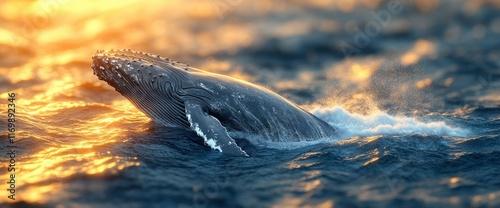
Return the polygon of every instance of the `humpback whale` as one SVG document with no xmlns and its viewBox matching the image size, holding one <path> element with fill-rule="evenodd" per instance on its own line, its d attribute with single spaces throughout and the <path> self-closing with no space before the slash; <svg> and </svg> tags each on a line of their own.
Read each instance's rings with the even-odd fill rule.
<svg viewBox="0 0 500 208">
<path fill-rule="evenodd" d="M 204 141 L 206 145 L 221 152 L 234 155 L 248 156 L 247 152 L 240 148 L 234 139 L 229 136 L 228 132 L 235 132 L 259 136 L 270 141 L 292 141 L 313 140 L 335 136 L 335 129 L 315 116 L 279 95 L 263 87 L 230 77 L 201 70 L 168 58 L 161 57 L 157 55 L 125 49 L 126 50 L 99 50 L 92 56 L 93 62 L 91 67 L 98 78 L 105 81 L 125 97 L 142 112 L 156 122 L 164 126 L 184 128 L 195 131 Z"/>
</svg>

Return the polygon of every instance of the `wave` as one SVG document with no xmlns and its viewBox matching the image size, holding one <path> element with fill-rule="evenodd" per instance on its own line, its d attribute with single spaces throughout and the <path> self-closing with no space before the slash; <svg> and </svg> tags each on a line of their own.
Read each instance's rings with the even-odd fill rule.
<svg viewBox="0 0 500 208">
<path fill-rule="evenodd" d="M 451 126 L 442 121 L 436 121 L 424 122 L 412 117 L 396 116 L 390 115 L 384 112 L 379 112 L 368 115 L 362 115 L 354 113 L 351 113 L 340 107 L 336 106 L 331 108 L 317 108 L 312 111 L 314 115 L 330 124 L 332 126 L 339 130 L 340 136 L 344 139 L 356 136 L 394 135 L 407 135 L 411 134 L 444 136 L 461 137 L 466 137 L 470 134 L 469 130 Z"/>
<path fill-rule="evenodd" d="M 239 132 L 230 133 L 230 136 L 241 138 L 253 138 L 247 141 L 258 146 L 276 149 L 296 149 L 310 146 L 318 144 L 330 143 L 334 143 L 355 137 L 361 137 L 358 139 L 365 139 L 362 137 L 379 136 L 406 136 L 411 135 L 434 136 L 466 137 L 470 134 L 469 130 L 458 127 L 454 127 L 447 124 L 443 121 L 431 121 L 427 122 L 421 121 L 416 118 L 390 115 L 385 112 L 378 112 L 367 115 L 363 115 L 349 112 L 341 107 L 337 106 L 325 108 L 317 108 L 311 111 L 312 114 L 325 121 L 335 128 L 338 132 L 338 136 L 334 138 L 324 138 L 312 141 L 296 141 L 290 140 L 290 142 L 276 141 L 270 141 L 255 135 L 249 135 Z"/>
</svg>

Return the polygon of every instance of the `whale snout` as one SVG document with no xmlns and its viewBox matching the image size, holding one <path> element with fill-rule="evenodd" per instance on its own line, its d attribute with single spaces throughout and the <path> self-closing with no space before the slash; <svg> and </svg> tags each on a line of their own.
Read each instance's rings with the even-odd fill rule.
<svg viewBox="0 0 500 208">
<path fill-rule="evenodd" d="M 108 50 L 110 51 L 98 50 L 93 57 L 92 55 L 93 62 L 91 67 L 94 71 L 94 74 L 101 80 L 105 81 L 112 86 L 119 92 L 124 88 L 131 88 L 142 85 L 149 82 L 154 82 L 157 76 L 168 77 L 168 73 L 158 65 L 166 59 L 164 59 L 148 54 L 140 52 L 135 52 L 129 49 L 125 50 Z"/>
<path fill-rule="evenodd" d="M 147 53 L 133 51 L 129 49 L 124 50 L 108 50 L 110 51 L 99 50 L 92 56 L 93 62 L 91 67 L 98 78 L 105 81 L 119 92 L 123 94 L 128 91 L 134 91 L 134 89 L 155 86 L 159 83 L 177 83 L 187 75 L 189 66 L 170 59 Z"/>
<path fill-rule="evenodd" d="M 139 77 L 142 64 L 135 59 L 131 58 L 121 51 L 108 51 L 98 50 L 94 56 L 92 56 L 93 62 L 91 66 L 93 70 L 95 75 L 101 80 L 108 82 L 112 86 L 116 88 L 126 84 L 139 83 Z"/>
<path fill-rule="evenodd" d="M 103 50 L 98 50 L 92 57 L 93 62 L 91 66 L 91 67 L 96 75 L 100 76 L 105 75 L 109 75 L 107 74 L 102 74 L 100 73 L 105 73 L 107 71 L 113 70 L 117 68 L 121 68 L 124 66 L 120 66 L 123 64 L 124 60 L 115 54 L 111 52 L 107 52 Z M 102 78 L 107 78 L 105 77 L 99 77 Z"/>
</svg>

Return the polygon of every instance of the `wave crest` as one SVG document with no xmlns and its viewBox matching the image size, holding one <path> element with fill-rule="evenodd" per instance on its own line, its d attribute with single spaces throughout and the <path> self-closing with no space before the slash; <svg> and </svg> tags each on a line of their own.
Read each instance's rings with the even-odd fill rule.
<svg viewBox="0 0 500 208">
<path fill-rule="evenodd" d="M 444 136 L 465 137 L 471 133 L 468 130 L 457 127 L 453 127 L 447 124 L 443 121 L 436 121 L 424 122 L 412 117 L 397 116 L 393 116 L 383 112 L 379 112 L 368 115 L 362 115 L 354 113 L 350 113 L 344 109 L 338 106 L 330 108 L 317 108 L 312 111 L 314 115 L 328 123 L 339 130 L 340 135 L 343 139 L 355 136 L 393 135 L 406 135 L 410 134 L 429 135 Z"/>
</svg>

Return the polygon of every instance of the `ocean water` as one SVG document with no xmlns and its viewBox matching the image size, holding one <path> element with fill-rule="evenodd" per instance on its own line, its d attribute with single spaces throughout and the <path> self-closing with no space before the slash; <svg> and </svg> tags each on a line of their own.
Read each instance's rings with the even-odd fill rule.
<svg viewBox="0 0 500 208">
<path fill-rule="evenodd" d="M 499 1 L 434 0 L 430 1 L 390 0 L 386 1 L 336 0 L 254 2 L 243 0 L 151 1 L 105 1 L 95 2 L 63 0 L 40 1 L 1 1 L 0 6 L 0 78 L 1 129 L 0 144 L 0 207 L 336 207 L 499 207 L 500 203 L 500 7 Z M 120 49 L 124 48 L 167 56 L 201 69 L 234 77 L 267 87 L 313 113 L 337 129 L 339 137 L 306 142 L 271 142 L 251 137 L 236 137 L 236 141 L 251 157 L 233 157 L 211 150 L 193 131 L 158 126 L 111 87 L 92 74 L 91 57 L 97 49 Z M 15 93 L 15 144 L 9 144 L 8 127 L 9 93 Z M 15 175 L 15 195 L 9 191 L 11 175 Z M 7 153 L 15 150 L 14 163 Z M 15 165 L 15 171 L 9 171 L 9 165 Z"/>
</svg>

